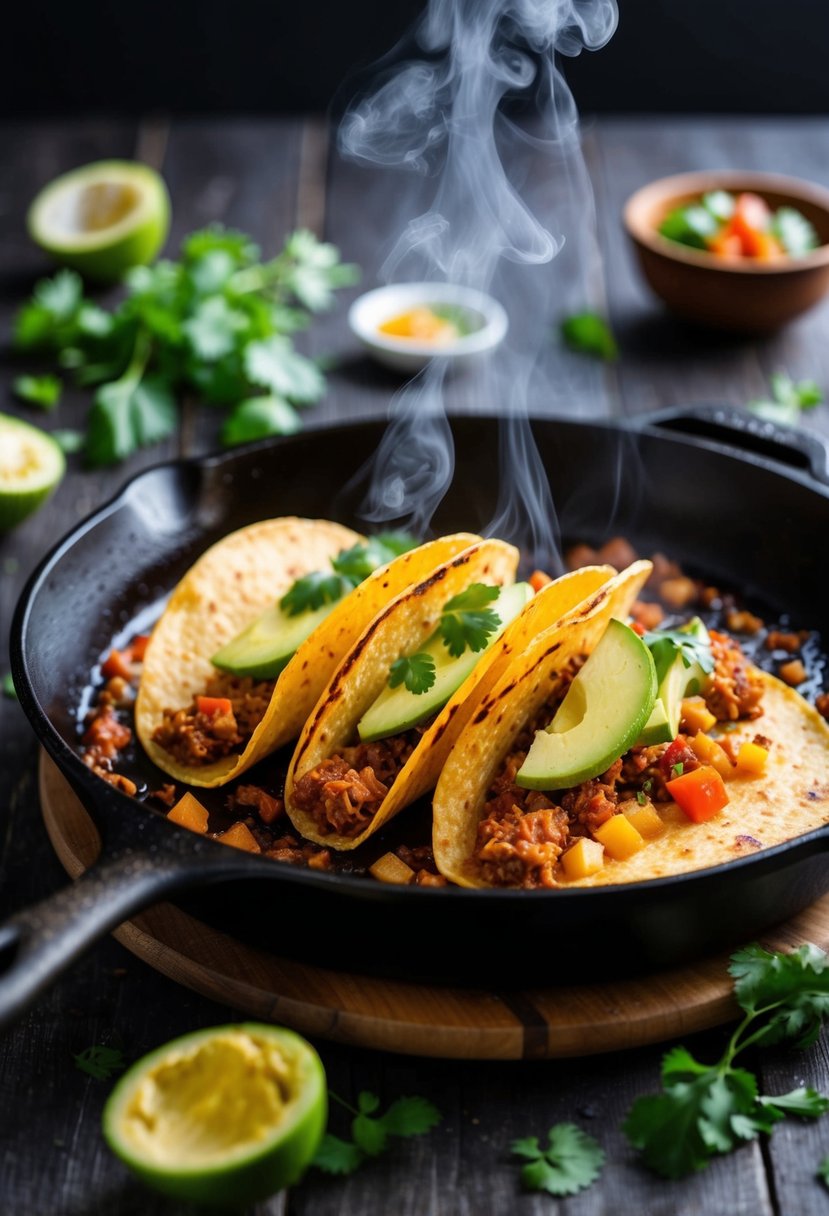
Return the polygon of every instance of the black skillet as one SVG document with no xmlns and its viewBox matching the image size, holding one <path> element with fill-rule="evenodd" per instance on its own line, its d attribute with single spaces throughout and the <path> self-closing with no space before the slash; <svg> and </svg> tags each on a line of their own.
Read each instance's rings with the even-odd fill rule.
<svg viewBox="0 0 829 1216">
<path fill-rule="evenodd" d="M 175 895 L 189 911 L 272 950 L 354 971 L 477 983 L 546 983 L 670 965 L 749 938 L 801 909 L 829 889 L 829 827 L 709 870 L 642 884 L 556 892 L 474 891 L 387 886 L 357 874 L 314 872 L 255 857 L 185 831 L 92 775 L 79 760 L 77 709 L 91 669 L 123 627 L 175 583 L 200 552 L 222 535 L 255 520 L 287 513 L 355 521 L 361 491 L 337 492 L 377 446 L 384 424 L 372 422 L 310 433 L 198 461 L 166 464 L 140 475 L 61 543 L 36 570 L 19 604 L 12 630 L 12 669 L 21 702 L 40 740 L 93 817 L 102 835 L 101 859 L 82 879 L 0 927 L 0 1024 L 13 1020 L 41 989 L 97 938 L 149 903 Z M 739 588 L 748 603 L 829 635 L 825 561 L 829 519 L 827 449 L 817 437 L 782 430 L 730 410 L 712 409 L 650 418 L 641 428 L 547 419 L 533 423 L 565 539 L 596 543 L 621 532 L 644 554 L 659 549 L 718 585 Z M 456 477 L 434 520 L 435 531 L 483 528 L 493 513 L 498 487 L 498 419 L 455 418 Z M 408 829 L 403 816 L 396 823 L 403 839 Z"/>
</svg>

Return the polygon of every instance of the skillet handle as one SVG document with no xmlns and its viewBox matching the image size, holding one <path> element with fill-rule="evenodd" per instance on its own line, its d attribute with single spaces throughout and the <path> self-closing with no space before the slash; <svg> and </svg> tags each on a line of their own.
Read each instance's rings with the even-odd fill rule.
<svg viewBox="0 0 829 1216">
<path fill-rule="evenodd" d="M 751 452 L 796 469 L 808 471 L 814 479 L 824 485 L 829 485 L 829 444 L 822 435 L 802 428 L 783 426 L 762 418 L 751 412 L 730 406 L 704 405 L 685 408 L 679 407 L 638 416 L 633 423 L 640 430 L 655 428 L 715 441 L 745 452 Z"/>
<path fill-rule="evenodd" d="M 0 1031 L 18 1018 L 38 995 L 96 941 L 137 911 L 176 891 L 197 883 L 232 876 L 232 858 L 227 859 L 230 866 L 206 866 L 182 856 L 165 857 L 156 850 L 143 853 L 132 848 L 118 848 L 106 858 L 85 872 L 77 881 L 16 915 L 0 926 Z"/>
</svg>

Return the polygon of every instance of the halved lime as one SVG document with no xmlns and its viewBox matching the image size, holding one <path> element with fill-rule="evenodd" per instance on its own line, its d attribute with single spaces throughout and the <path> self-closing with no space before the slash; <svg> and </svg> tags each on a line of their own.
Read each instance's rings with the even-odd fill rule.
<svg viewBox="0 0 829 1216">
<path fill-rule="evenodd" d="M 65 459 L 57 443 L 45 432 L 12 416 L 0 413 L 0 531 L 4 531 L 14 526 L 38 508 L 60 481 L 65 471 Z"/>
<path fill-rule="evenodd" d="M 169 228 L 170 202 L 164 181 L 157 172 L 145 165 L 126 161 L 100 161 L 72 171 L 55 179 L 37 195 L 28 212 L 27 223 L 31 238 L 56 260 L 100 281 L 115 281 L 130 267 L 151 262 L 163 246 Z"/>
<path fill-rule="evenodd" d="M 122 1161 L 151 1186 L 178 1199 L 220 1207 L 249 1205 L 296 1182 L 313 1158 L 323 1134 L 327 1116 L 326 1078 L 320 1058 L 308 1042 L 289 1030 L 263 1024 L 247 1023 L 204 1029 L 176 1039 L 141 1059 L 123 1076 L 108 1099 L 102 1116 L 105 1140 Z"/>
</svg>

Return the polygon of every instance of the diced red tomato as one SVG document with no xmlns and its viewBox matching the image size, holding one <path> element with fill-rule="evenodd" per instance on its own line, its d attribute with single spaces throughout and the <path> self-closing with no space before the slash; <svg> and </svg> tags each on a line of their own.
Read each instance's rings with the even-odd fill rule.
<svg viewBox="0 0 829 1216">
<path fill-rule="evenodd" d="M 640 637 L 644 636 L 647 631 L 641 623 L 637 621 L 630 621 L 630 629 Z"/>
<path fill-rule="evenodd" d="M 206 716 L 211 717 L 217 714 L 226 715 L 232 711 L 232 704 L 230 700 L 226 698 L 199 695 L 196 698 L 196 707 L 198 712 Z"/>
<path fill-rule="evenodd" d="M 143 662 L 147 646 L 150 640 L 149 635 L 137 635 L 132 641 L 130 646 L 133 662 Z"/>
<path fill-rule="evenodd" d="M 535 570 L 530 576 L 528 581 L 536 594 L 545 586 L 548 585 L 553 581 L 551 577 L 543 571 L 539 570 Z"/>
<path fill-rule="evenodd" d="M 675 765 L 679 763 L 684 763 L 688 758 L 689 751 L 684 736 L 679 735 L 669 746 L 663 754 L 659 762 L 661 770 L 666 778 L 670 776 Z"/>
<path fill-rule="evenodd" d="M 707 241 L 709 250 L 719 256 L 726 257 L 743 257 L 743 245 L 740 237 L 729 230 L 727 226 Z"/>
<path fill-rule="evenodd" d="M 713 767 L 704 765 L 696 769 L 666 782 L 666 787 L 672 798 L 692 822 L 700 823 L 712 818 L 729 803 L 729 798 L 722 777 Z"/>
<path fill-rule="evenodd" d="M 130 649 L 120 651 L 114 648 L 103 663 L 101 668 L 102 674 L 106 679 L 120 677 L 130 681 L 132 674 Z"/>
</svg>

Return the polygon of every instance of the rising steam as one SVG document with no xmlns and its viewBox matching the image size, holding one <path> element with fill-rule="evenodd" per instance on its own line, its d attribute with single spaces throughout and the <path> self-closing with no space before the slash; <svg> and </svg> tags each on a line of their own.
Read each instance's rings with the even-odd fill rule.
<svg viewBox="0 0 829 1216">
<path fill-rule="evenodd" d="M 424 57 L 384 69 L 371 92 L 351 105 L 340 126 L 339 147 L 345 157 L 376 166 L 408 170 L 437 184 L 427 211 L 400 215 L 401 229 L 380 271 L 386 280 L 445 281 L 491 291 L 505 304 L 512 323 L 507 341 L 490 359 L 483 382 L 489 406 L 510 417 L 502 432 L 500 499 L 490 530 L 531 549 L 537 561 L 558 567 L 555 518 L 549 486 L 529 430 L 527 408 L 550 409 L 568 386 L 551 385 L 544 373 L 544 351 L 549 347 L 551 326 L 577 291 L 576 307 L 590 302 L 596 264 L 592 193 L 581 152 L 576 105 L 555 61 L 557 54 L 573 55 L 605 44 L 617 22 L 616 0 L 431 0 L 415 35 Z M 442 395 L 445 367 L 437 360 L 394 398 L 390 426 L 373 462 L 365 513 L 373 521 L 408 516 L 416 528 L 426 526 L 452 478 L 454 453 Z M 515 99 L 525 101 L 518 118 L 505 112 Z M 561 273 L 551 274 L 553 258 Z"/>
</svg>

